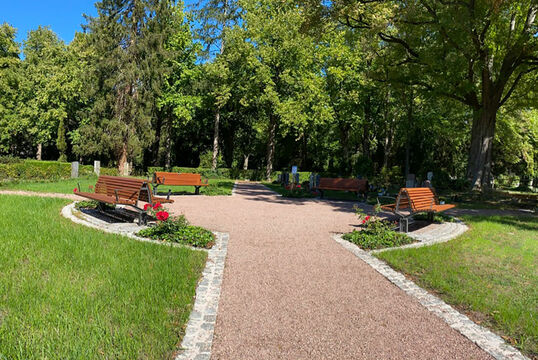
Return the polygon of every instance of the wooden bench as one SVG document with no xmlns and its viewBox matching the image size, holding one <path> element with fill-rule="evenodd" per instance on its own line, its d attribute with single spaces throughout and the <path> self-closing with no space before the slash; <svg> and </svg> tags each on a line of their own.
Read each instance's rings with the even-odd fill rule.
<svg viewBox="0 0 538 360">
<path fill-rule="evenodd" d="M 423 188 L 402 188 L 397 197 L 395 203 L 380 206 L 383 210 L 392 212 L 400 217 L 400 231 L 408 232 L 409 218 L 418 213 L 427 213 L 429 218 L 433 221 L 433 215 L 435 214 L 455 207 L 457 205 L 449 204 L 440 204 L 437 196 L 432 188 L 425 187 Z"/>
<path fill-rule="evenodd" d="M 361 193 L 366 199 L 368 192 L 368 181 L 365 179 L 357 179 L 335 178 L 320 178 L 319 184 L 316 189 L 319 190 L 322 198 L 323 198 L 323 190 L 348 191 L 353 192 L 357 194 Z"/>
<path fill-rule="evenodd" d="M 153 195 L 150 184 L 144 179 L 133 178 L 113 176 L 99 176 L 93 192 L 81 192 L 80 186 L 76 195 L 93 200 L 98 201 L 100 205 L 99 210 L 103 210 L 101 204 L 121 205 L 125 205 L 129 206 L 137 211 L 139 215 L 139 225 L 146 223 L 146 212 L 137 205 L 139 201 L 148 203 L 152 206 L 157 203 L 174 203 L 168 198 L 160 198 Z"/>
<path fill-rule="evenodd" d="M 207 179 L 202 180 L 201 174 L 183 173 L 161 172 L 155 172 L 153 178 L 153 183 L 155 194 L 159 185 L 180 186 L 195 186 L 195 194 L 198 195 L 201 187 L 209 186 Z M 169 193 L 170 196 L 170 190 Z"/>
</svg>

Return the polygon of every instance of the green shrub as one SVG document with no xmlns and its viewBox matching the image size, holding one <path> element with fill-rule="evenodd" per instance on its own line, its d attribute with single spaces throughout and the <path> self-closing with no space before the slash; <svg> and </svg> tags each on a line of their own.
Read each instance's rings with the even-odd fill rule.
<svg viewBox="0 0 538 360">
<path fill-rule="evenodd" d="M 147 237 L 156 240 L 167 241 L 203 248 L 211 248 L 214 244 L 214 234 L 208 230 L 195 226 L 191 226 L 183 215 L 173 218 L 166 221 L 160 221 L 154 225 L 138 232 L 138 236 Z"/>
<path fill-rule="evenodd" d="M 366 220 L 360 231 L 354 230 L 350 233 L 344 234 L 342 238 L 357 245 L 363 249 L 369 250 L 400 246 L 414 242 L 414 240 L 406 235 L 395 231 L 391 229 L 392 223 L 385 220 L 377 220 Z"/>
<path fill-rule="evenodd" d="M 8 164 L 19 163 L 23 161 L 19 158 L 8 155 L 1 155 L 0 158 L 0 164 Z"/>
<path fill-rule="evenodd" d="M 0 162 L 0 180 L 14 179 L 19 180 L 51 180 L 68 179 L 71 175 L 71 163 L 54 161 L 22 160 L 13 160 L 9 162 L 4 163 Z M 79 176 L 84 177 L 89 176 L 93 174 L 93 165 L 81 165 L 79 168 Z M 101 168 L 101 174 L 106 175 L 117 175 L 117 169 L 113 169 Z"/>
</svg>

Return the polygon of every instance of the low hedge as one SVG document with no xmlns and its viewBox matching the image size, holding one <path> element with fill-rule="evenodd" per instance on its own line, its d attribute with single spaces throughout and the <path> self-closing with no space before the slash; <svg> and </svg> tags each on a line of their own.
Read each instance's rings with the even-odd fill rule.
<svg viewBox="0 0 538 360">
<path fill-rule="evenodd" d="M 265 180 L 265 169 L 259 170 L 255 170 L 251 169 L 247 170 L 225 168 L 221 168 L 214 170 L 208 168 L 172 167 L 169 171 L 180 173 L 195 173 L 200 174 L 204 177 L 210 179 L 246 179 L 254 181 L 261 181 Z M 167 171 L 162 167 L 148 167 L 148 171 L 147 175 L 151 178 L 155 172 Z M 299 172 L 300 178 L 300 182 L 308 181 L 311 172 Z M 281 171 L 275 171 L 272 175 L 272 180 L 276 180 Z"/>
<path fill-rule="evenodd" d="M 22 160 L 6 163 L 0 163 L 0 180 L 57 180 L 70 178 L 71 174 L 71 163 L 54 161 Z M 89 176 L 93 174 L 93 165 L 81 165 L 79 168 L 79 176 Z M 101 168 L 101 175 L 117 175 L 118 173 L 117 169 L 107 168 Z"/>
</svg>

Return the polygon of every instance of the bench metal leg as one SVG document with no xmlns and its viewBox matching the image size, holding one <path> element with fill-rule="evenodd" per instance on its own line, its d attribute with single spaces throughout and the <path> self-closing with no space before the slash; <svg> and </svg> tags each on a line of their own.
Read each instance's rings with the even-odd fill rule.
<svg viewBox="0 0 538 360">
<path fill-rule="evenodd" d="M 324 191 L 323 190 L 319 190 L 320 194 L 320 199 L 323 199 L 324 195 Z"/>
<path fill-rule="evenodd" d="M 200 190 L 200 186 L 195 186 L 195 195 L 199 195 Z"/>
<path fill-rule="evenodd" d="M 400 218 L 399 224 L 399 228 L 400 232 L 403 232 L 408 233 L 409 219 L 410 218 Z"/>
<path fill-rule="evenodd" d="M 157 187 L 160 185 L 156 184 L 153 186 L 153 195 L 156 196 L 157 194 Z"/>
</svg>

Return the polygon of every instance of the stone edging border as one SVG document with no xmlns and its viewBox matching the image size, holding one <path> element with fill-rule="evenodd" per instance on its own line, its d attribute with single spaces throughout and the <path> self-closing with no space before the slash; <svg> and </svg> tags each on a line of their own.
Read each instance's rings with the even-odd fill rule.
<svg viewBox="0 0 538 360">
<path fill-rule="evenodd" d="M 215 233 L 217 236 L 216 244 L 208 252 L 208 257 L 205 268 L 202 274 L 202 279 L 196 290 L 196 299 L 187 324 L 186 332 L 181 344 L 182 349 L 175 358 L 175 360 L 195 360 L 210 359 L 214 332 L 223 276 L 225 262 L 229 237 L 229 234 L 223 233 Z"/>
<path fill-rule="evenodd" d="M 404 245 L 399 247 L 393 247 L 374 250 L 369 251 L 368 253 L 373 254 L 397 249 L 414 248 L 433 245 L 434 244 L 446 242 L 459 236 L 469 229 L 465 223 L 455 217 L 453 222 L 445 222 L 440 225 L 440 229 L 434 232 L 422 233 L 408 233 L 406 234 L 419 242 Z"/>
<path fill-rule="evenodd" d="M 402 274 L 392 269 L 389 265 L 353 244 L 343 239 L 341 235 L 334 235 L 333 239 L 357 257 L 365 262 L 375 270 L 409 295 L 415 298 L 428 310 L 446 322 L 449 326 L 457 331 L 470 340 L 482 349 L 498 360 L 514 359 L 521 360 L 529 360 L 516 349 L 507 343 L 499 336 L 487 329 L 475 323 L 466 316 L 462 314 L 439 298 L 429 293 L 408 279 Z"/>
<path fill-rule="evenodd" d="M 200 249 L 194 249 L 198 251 L 204 251 L 208 253 L 208 258 L 200 280 L 197 286 L 194 305 L 189 318 L 181 345 L 181 349 L 178 350 L 175 360 L 189 360 L 210 359 L 215 324 L 228 245 L 229 237 L 227 233 L 214 232 L 216 239 L 215 245 L 210 250 Z M 76 223 L 106 232 L 125 236 L 138 241 L 153 243 L 159 245 L 178 247 L 189 247 L 184 245 L 157 241 L 136 236 L 133 232 L 140 229 L 136 224 L 136 228 L 128 225 L 123 228 L 107 226 L 106 222 L 86 216 L 82 213 L 74 214 L 76 201 L 62 208 L 61 215 Z"/>
</svg>

